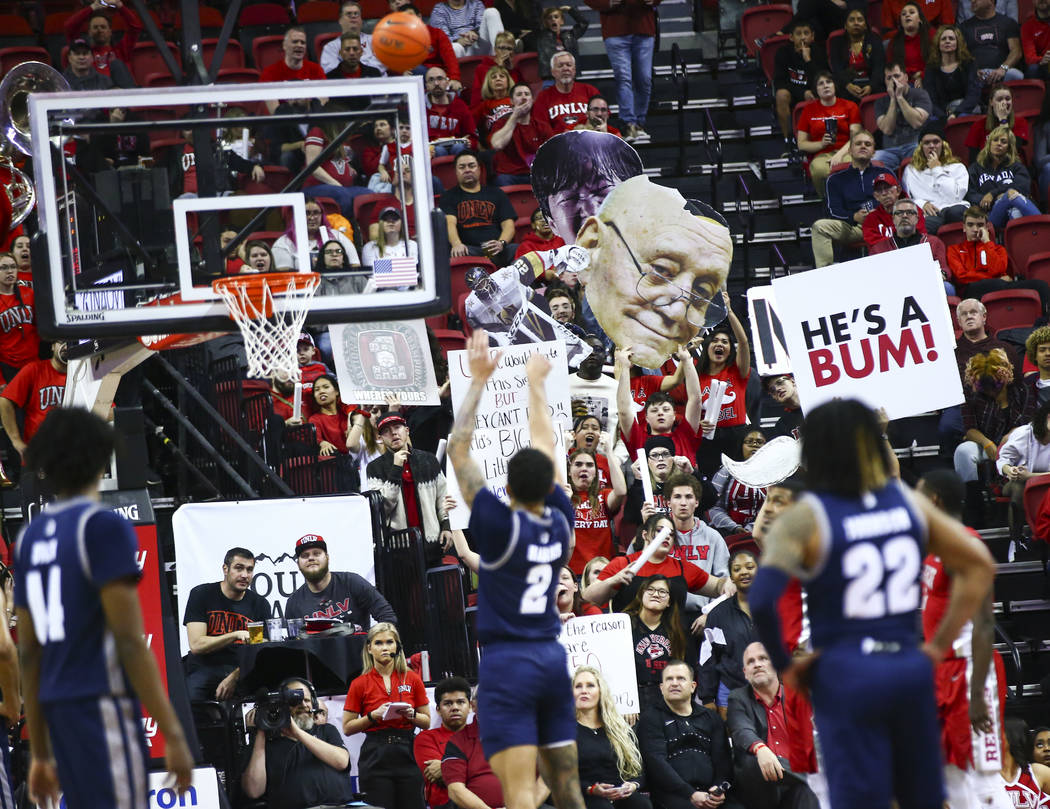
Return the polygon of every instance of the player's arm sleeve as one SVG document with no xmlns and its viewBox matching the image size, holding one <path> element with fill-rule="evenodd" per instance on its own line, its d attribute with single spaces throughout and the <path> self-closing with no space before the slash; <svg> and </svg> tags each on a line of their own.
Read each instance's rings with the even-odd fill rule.
<svg viewBox="0 0 1050 809">
<path fill-rule="evenodd" d="M 364 605 L 372 619 L 377 622 L 384 622 L 397 623 L 397 615 L 389 603 L 381 593 L 365 579 L 357 574 L 353 574 L 350 580 L 351 588 L 351 595 L 354 602 Z M 291 597 L 288 603 L 291 604 Z"/>
<path fill-rule="evenodd" d="M 741 688 L 730 691 L 728 699 L 727 720 L 728 730 L 735 750 L 750 752 L 753 745 L 757 743 L 765 743 L 765 739 L 758 735 L 758 730 L 753 721 L 753 713 L 747 709 L 747 700 L 752 699 L 749 688 Z"/>
<path fill-rule="evenodd" d="M 694 791 L 691 785 L 684 781 L 671 766 L 667 757 L 667 743 L 663 729 L 663 712 L 658 709 L 643 713 L 638 724 L 637 735 L 646 773 L 649 780 L 649 787 L 656 791 L 672 793 L 688 800 Z"/>
<path fill-rule="evenodd" d="M 112 581 L 123 578 L 139 579 L 140 573 L 137 559 L 138 543 L 130 522 L 108 510 L 101 510 L 89 515 L 82 535 L 83 543 L 78 550 L 85 573 L 94 584 L 99 588 Z"/>
</svg>

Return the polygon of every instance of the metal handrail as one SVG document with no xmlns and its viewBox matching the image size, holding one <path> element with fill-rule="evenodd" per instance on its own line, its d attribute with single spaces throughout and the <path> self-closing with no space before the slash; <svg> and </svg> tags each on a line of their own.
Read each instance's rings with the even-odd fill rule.
<svg viewBox="0 0 1050 809">
<path fill-rule="evenodd" d="M 1023 697 L 1023 685 L 1022 666 L 1020 654 L 1017 645 L 996 621 L 994 627 L 996 635 L 1008 646 L 1010 657 L 1014 664 L 1017 675 L 1017 680 L 1015 686 L 1015 693 L 1018 698 Z"/>
<path fill-rule="evenodd" d="M 740 221 L 742 232 L 742 246 L 745 287 L 750 287 L 753 281 L 750 257 L 750 244 L 754 235 L 754 224 L 755 210 L 752 195 L 743 175 L 738 174 L 734 185 L 735 211 Z"/>
<path fill-rule="evenodd" d="M 778 269 L 782 271 L 782 275 L 786 276 L 790 274 L 790 266 L 783 254 L 779 243 L 770 243 L 768 250 L 768 258 L 770 277 L 771 281 L 778 276 L 777 271 Z"/>
<path fill-rule="evenodd" d="M 688 70 L 678 43 L 673 43 L 671 50 L 671 81 L 679 90 L 675 103 L 677 115 L 678 141 L 678 155 L 676 167 L 676 171 L 679 176 L 685 175 L 687 168 L 686 147 L 689 141 L 685 110 L 689 99 Z"/>
<path fill-rule="evenodd" d="M 702 142 L 707 150 L 708 158 L 713 164 L 710 183 L 711 187 L 710 196 L 710 204 L 717 209 L 719 205 L 718 198 L 718 182 L 723 173 L 723 146 L 720 134 L 714 123 L 710 109 L 705 108 L 702 112 L 702 129 L 701 134 Z"/>
</svg>

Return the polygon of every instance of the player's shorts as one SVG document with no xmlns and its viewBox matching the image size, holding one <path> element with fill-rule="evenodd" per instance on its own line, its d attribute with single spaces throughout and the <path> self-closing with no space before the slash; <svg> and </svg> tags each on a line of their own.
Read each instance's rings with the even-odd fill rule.
<svg viewBox="0 0 1050 809">
<path fill-rule="evenodd" d="M 65 801 L 69 809 L 147 809 L 147 752 L 140 708 L 137 701 L 128 697 L 101 697 L 44 703 L 42 708 L 50 733 L 51 742 Z"/>
<path fill-rule="evenodd" d="M 901 809 L 941 809 L 944 791 L 931 661 L 916 648 L 892 653 L 862 654 L 857 646 L 840 646 L 822 651 L 813 668 L 812 697 L 819 747 L 823 755 L 832 806 L 836 809 L 867 809 L 888 805 L 895 796 Z"/>
<path fill-rule="evenodd" d="M 576 741 L 575 707 L 564 647 L 556 641 L 521 642 L 490 643 L 483 647 L 479 669 L 479 717 L 482 746 L 487 759 L 507 748 L 522 745 L 550 747 Z"/>
<path fill-rule="evenodd" d="M 935 688 L 939 721 L 941 726 L 941 743 L 945 763 L 953 765 L 964 771 L 972 769 L 972 747 L 973 739 L 969 713 L 969 686 L 966 674 L 967 658 L 949 658 L 935 669 Z M 999 712 L 998 726 L 1001 728 L 1006 695 L 1006 680 L 1001 655 L 993 653 L 992 660 L 996 670 L 998 691 L 998 705 L 993 707 Z"/>
</svg>

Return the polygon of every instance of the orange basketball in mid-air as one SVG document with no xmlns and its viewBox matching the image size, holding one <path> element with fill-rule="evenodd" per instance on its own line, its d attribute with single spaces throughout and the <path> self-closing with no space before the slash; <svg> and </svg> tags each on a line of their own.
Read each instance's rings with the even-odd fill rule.
<svg viewBox="0 0 1050 809">
<path fill-rule="evenodd" d="M 372 33 L 372 49 L 374 54 L 392 73 L 401 74 L 413 69 L 424 62 L 431 52 L 431 37 L 424 22 L 415 14 L 408 12 L 393 12 L 382 18 L 375 27 Z"/>
</svg>

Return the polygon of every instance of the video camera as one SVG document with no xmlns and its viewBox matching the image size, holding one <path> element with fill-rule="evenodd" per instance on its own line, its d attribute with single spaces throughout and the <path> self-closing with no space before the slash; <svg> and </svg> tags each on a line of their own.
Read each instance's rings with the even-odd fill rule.
<svg viewBox="0 0 1050 809">
<path fill-rule="evenodd" d="M 254 722 L 256 726 L 266 732 L 269 738 L 276 738 L 284 728 L 289 726 L 291 719 L 291 710 L 303 703 L 305 694 L 303 688 L 294 688 L 283 687 L 277 690 L 267 691 L 261 688 L 256 697 L 255 714 Z"/>
</svg>

